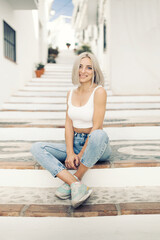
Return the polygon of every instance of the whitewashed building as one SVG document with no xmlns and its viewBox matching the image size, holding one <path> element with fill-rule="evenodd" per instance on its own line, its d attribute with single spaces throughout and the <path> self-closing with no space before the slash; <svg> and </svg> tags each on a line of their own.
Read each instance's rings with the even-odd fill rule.
<svg viewBox="0 0 160 240">
<path fill-rule="evenodd" d="M 0 65 L 1 63 L 0 72 L 0 108 L 4 101 L 6 101 L 9 96 L 19 88 L 23 86 L 25 82 L 29 81 L 34 74 L 35 64 L 39 62 L 46 62 L 47 58 L 47 30 L 46 26 L 48 19 L 48 15 L 50 10 L 50 6 L 52 1 L 48 0 L 19 0 L 15 1 L 11 0 L 0 0 Z"/>
<path fill-rule="evenodd" d="M 105 71 L 112 90 L 114 94 L 126 95 L 141 94 L 160 94 L 160 73 L 159 69 L 160 49 L 160 0 L 98 0 L 73 0 L 74 7 L 73 16 L 73 25 L 76 32 L 76 36 L 79 41 L 79 45 L 85 43 L 90 44 L 93 52 L 98 57 L 101 67 Z"/>
<path fill-rule="evenodd" d="M 74 49 L 75 45 L 75 41 L 74 32 L 71 22 L 71 18 L 70 16 L 60 15 L 59 17 L 52 21 L 48 23 L 48 29 L 49 33 L 48 40 L 48 44 L 54 48 L 58 48 L 57 47 L 61 50 L 65 49 L 67 48 L 66 43 L 70 43 L 71 44 L 70 49 Z"/>
</svg>

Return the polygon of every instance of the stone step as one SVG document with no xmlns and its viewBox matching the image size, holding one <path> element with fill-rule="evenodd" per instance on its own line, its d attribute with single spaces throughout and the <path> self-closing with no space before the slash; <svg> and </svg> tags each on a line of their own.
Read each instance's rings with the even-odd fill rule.
<svg viewBox="0 0 160 240">
<path fill-rule="evenodd" d="M 61 83 L 67 83 L 65 84 L 72 83 L 72 80 L 70 76 L 69 78 L 65 76 L 65 77 L 58 78 L 54 77 L 55 78 L 49 77 L 45 77 L 42 75 L 44 77 L 38 78 L 32 78 L 32 81 L 29 82 L 33 82 L 42 83 L 40 82 L 46 83 L 50 82 L 51 83 L 59 83 L 61 86 Z M 106 78 L 105 83 L 108 83 L 107 79 Z"/>
<path fill-rule="evenodd" d="M 1 193 L 0 206 L 1 216 L 10 216 L 33 217 L 86 217 L 105 216 L 109 216 L 141 214 L 160 214 L 160 200 L 159 187 L 139 187 L 111 188 L 93 188 L 93 192 L 89 199 L 81 206 L 79 208 L 75 209 L 71 206 L 70 199 L 64 201 L 59 199 L 55 197 L 55 188 L 33 188 L 0 187 L 0 195 Z"/>
<path fill-rule="evenodd" d="M 148 240 L 152 239 L 155 240 L 159 240 L 159 226 L 160 216 L 159 214 L 153 215 L 123 215 L 115 217 L 111 216 L 96 217 L 96 212 L 94 217 L 87 218 L 70 218 L 49 217 L 45 218 L 31 217 L 0 217 L 1 232 L 2 240 L 10 240 L 8 239 L 17 240 L 29 240 L 27 239 L 36 240 L 43 240 L 47 238 L 47 240 L 53 240 L 53 235 L 55 239 L 62 240 L 67 239 L 74 240 L 76 235 L 76 240 L 86 240 L 90 239 L 95 240 L 106 240 L 106 236 L 112 240 L 144 240 Z M 63 226 L 64 231 L 63 232 L 61 226 Z"/>
<path fill-rule="evenodd" d="M 35 86 L 36 87 L 42 87 L 40 88 L 50 87 L 56 87 L 67 88 L 69 87 L 70 89 L 74 87 L 75 87 L 72 83 L 68 83 L 64 82 L 65 83 L 61 82 L 62 83 L 56 82 L 49 82 L 45 81 L 47 82 L 30 82 L 26 84 L 27 89 L 28 87 L 32 87 L 34 91 Z M 107 88 L 108 90 L 109 85 L 105 84 L 105 88 Z"/>
<path fill-rule="evenodd" d="M 21 90 L 17 92 L 13 95 L 11 96 L 19 96 L 28 97 L 26 96 L 31 97 L 38 97 L 36 96 L 41 97 L 65 97 L 67 96 L 67 92 L 65 90 L 63 91 L 50 90 L 49 92 L 49 90 L 47 91 L 46 92 L 41 90 L 37 91 Z M 112 93 L 109 89 L 107 92 L 108 97 L 109 96 L 113 95 L 112 94 Z"/>
<path fill-rule="evenodd" d="M 61 68 L 58 69 L 55 68 L 51 70 L 50 71 L 46 69 L 43 75 L 71 75 L 72 73 L 72 69 L 68 69 L 64 70 L 65 69 Z"/>
<path fill-rule="evenodd" d="M 41 75 L 41 78 L 49 78 L 56 79 L 57 77 L 57 79 L 61 78 L 65 79 L 66 78 L 71 80 L 72 78 L 71 73 L 66 74 L 58 73 L 58 72 L 54 74 L 45 74 Z"/>
<path fill-rule="evenodd" d="M 36 141 L 38 140 L 43 141 L 50 141 L 48 140 L 55 141 L 62 141 L 64 140 L 65 132 L 64 128 L 52 128 L 54 129 L 48 128 L 21 128 L 19 131 L 19 128 L 0 128 L 0 141 L 17 140 L 23 141 L 27 140 Z M 159 136 L 160 131 L 160 127 L 158 126 L 153 126 L 149 127 L 143 126 L 145 127 L 127 127 L 123 128 L 119 127 L 112 127 L 104 128 L 104 131 L 106 131 L 111 141 L 112 140 L 159 140 L 160 138 L 160 134 Z"/>
<path fill-rule="evenodd" d="M 109 120 L 110 119 L 114 121 L 120 121 L 125 123 L 125 122 L 129 121 L 133 122 L 138 121 L 138 122 L 142 120 L 142 122 L 147 122 L 155 120 L 158 122 L 159 122 L 159 110 L 126 110 L 120 111 L 116 110 L 118 111 L 107 111 L 105 114 L 105 120 Z M 6 119 L 52 119 L 54 120 L 59 119 L 63 120 L 65 119 L 66 113 L 64 112 L 40 112 L 42 111 L 36 112 L 25 112 L 19 111 L 15 112 L 5 111 L 0 111 L 0 118 L 1 120 Z"/>
<path fill-rule="evenodd" d="M 83 183 L 88 185 L 90 187 L 108 187 L 112 188 L 117 187 L 139 187 L 143 186 L 148 187 L 155 187 L 160 186 L 160 177 L 159 179 L 160 171 L 160 167 L 131 167 L 129 168 L 115 168 L 93 169 L 89 169 L 83 178 Z M 59 178 L 54 178 L 47 170 L 27 169 L 0 169 L 0 186 L 5 187 L 36 187 L 34 188 L 58 187 L 62 182 Z M 73 174 L 76 170 L 68 170 Z"/>
<path fill-rule="evenodd" d="M 45 71 L 72 71 L 73 64 L 72 66 L 72 64 L 68 64 L 66 67 L 66 64 L 46 64 L 45 67 Z"/>
<path fill-rule="evenodd" d="M 69 72 L 69 75 L 72 71 L 72 67 L 70 67 L 64 68 L 64 66 L 62 67 L 54 66 L 54 68 L 49 68 L 45 67 L 45 73 L 43 74 L 52 74 L 59 73 L 63 74 L 67 73 L 68 74 Z"/>
<path fill-rule="evenodd" d="M 63 128 L 19 128 L 0 128 L 0 141 L 9 141 L 7 140 L 16 141 L 63 141 L 65 137 L 65 129 Z M 104 128 L 104 131 L 106 131 L 111 141 L 118 140 L 116 141 L 123 140 L 159 140 L 160 138 L 160 126 L 152 126 L 148 127 L 144 126 L 145 127 L 123 127 L 125 128 L 117 127 L 112 127 Z"/>
<path fill-rule="evenodd" d="M 107 99 L 107 103 L 142 103 L 150 103 L 148 104 L 155 103 L 160 103 L 160 97 L 156 96 L 155 97 L 149 96 L 141 96 L 143 97 L 133 96 L 132 97 L 126 96 L 128 97 L 123 96 L 119 97 L 120 96 L 108 96 Z M 35 103 L 33 102 L 40 103 L 66 103 L 66 97 L 52 97 L 54 98 L 46 97 L 47 98 L 36 97 L 32 98 L 34 97 L 29 98 L 25 97 L 13 97 L 11 96 L 9 100 L 11 102 L 18 103 L 16 102 L 20 102 L 27 103 L 25 102 Z"/>
<path fill-rule="evenodd" d="M 68 105 L 59 103 L 60 104 L 54 103 L 49 104 L 47 103 L 43 104 L 37 103 L 24 103 L 26 104 L 20 103 L 6 103 L 2 105 L 2 109 L 7 110 L 22 110 L 41 111 L 66 111 L 67 106 Z M 155 109 L 158 110 L 160 109 L 160 103 L 121 103 L 122 104 L 116 103 L 109 103 L 109 101 L 106 105 L 106 109 L 111 111 L 112 110 L 135 110 L 139 109 L 144 110 L 144 109 L 151 110 Z"/>
<path fill-rule="evenodd" d="M 16 127 L 21 128 L 29 127 L 31 128 L 35 127 L 42 128 L 64 128 L 65 126 L 65 119 L 55 119 L 57 118 L 49 119 L 24 119 L 26 118 L 22 119 L 23 118 L 19 119 L 1 119 L 0 122 L 0 127 L 3 128 L 8 128 L 8 127 L 12 128 Z M 152 116 L 147 118 L 144 116 L 143 118 L 135 117 L 136 118 L 131 117 L 126 119 L 120 118 L 114 119 L 116 118 L 110 118 L 104 119 L 103 127 L 120 127 L 147 126 L 160 126 L 160 122 L 159 117 Z M 15 113 L 10 111 L 7 113 Z M 38 113 L 40 112 L 35 112 Z M 47 112 L 42 112 L 45 113 Z"/>
<path fill-rule="evenodd" d="M 34 112 L 26 111 L 1 111 L 0 114 L 0 127 L 3 128 L 36 128 L 34 127 L 43 128 L 64 128 L 65 126 L 65 112 L 42 112 L 32 111 Z M 140 115 L 140 111 L 130 111 L 130 116 L 127 117 L 127 111 L 118 111 L 114 112 L 112 111 L 108 111 L 105 115 L 105 117 L 103 127 L 123 127 L 154 126 L 159 126 L 160 122 L 159 115 L 157 115 L 157 110 L 153 111 L 145 111 L 143 116 Z M 122 113 L 126 113 L 126 116 L 123 114 Z M 114 114 L 112 113 L 116 113 L 116 115 Z M 150 116 L 148 115 L 151 114 Z"/>
<path fill-rule="evenodd" d="M 101 164 L 97 164 L 93 169 L 108 169 L 138 167 L 156 167 L 160 166 L 160 147 L 159 149 L 160 141 L 160 127 L 132 127 L 120 128 L 114 127 L 116 128 L 104 128 L 107 132 L 110 138 L 112 150 L 112 154 L 109 160 Z M 35 161 L 32 156 L 29 150 L 31 146 L 34 141 L 51 141 L 59 142 L 64 141 L 64 129 L 60 128 L 59 129 L 47 128 L 6 128 L 0 128 L 0 169 L 42 169 Z"/>
<path fill-rule="evenodd" d="M 67 87 L 59 86 L 52 87 L 54 86 L 47 87 L 43 87 L 45 86 L 41 87 L 33 86 L 34 87 L 30 86 L 24 86 L 26 87 L 22 87 L 24 88 L 20 90 L 27 91 L 62 91 L 67 92 L 72 88 L 68 86 Z M 107 91 L 106 87 L 105 88 Z"/>
<path fill-rule="evenodd" d="M 39 81 L 39 79 L 45 80 L 44 79 L 46 80 L 59 81 L 64 81 L 65 80 L 71 82 L 72 80 L 72 76 L 70 75 L 62 75 L 58 74 L 54 75 L 49 74 L 45 75 L 41 75 L 41 77 L 36 79 L 38 80 L 36 81 Z M 108 80 L 105 76 L 104 79 L 104 81 L 108 82 Z"/>
<path fill-rule="evenodd" d="M 40 97 L 29 97 L 31 98 L 25 97 L 10 97 L 9 101 L 7 102 L 10 103 L 46 103 L 50 104 L 51 103 L 55 103 L 59 104 L 61 103 L 65 104 L 66 102 L 66 97 L 51 97 L 53 98 L 49 97 L 44 98 Z"/>
<path fill-rule="evenodd" d="M 41 88 L 46 87 L 55 87 L 59 86 L 63 88 L 68 87 L 72 88 L 73 86 L 74 85 L 70 82 L 57 82 L 59 81 L 55 82 L 54 81 L 50 82 L 48 81 L 42 82 L 37 82 L 33 81 L 35 82 L 29 82 L 25 85 L 28 87 L 34 87 L 32 88 L 37 87 L 43 87 Z"/>
<path fill-rule="evenodd" d="M 51 121 L 52 120 L 30 120 L 20 119 L 22 120 L 16 119 L 2 119 L 4 120 L 0 120 L 0 128 L 16 128 L 14 127 L 21 128 L 65 128 L 65 120 L 61 120 L 55 119 Z M 152 126 L 160 126 L 160 122 L 159 119 L 151 119 L 151 121 L 149 121 L 149 120 L 145 118 L 140 120 L 138 119 L 134 119 L 134 121 L 132 121 L 129 119 L 124 122 L 120 119 L 109 119 L 104 121 L 103 127 L 125 127 Z"/>
<path fill-rule="evenodd" d="M 71 83 L 72 83 L 72 82 L 71 78 L 65 78 L 67 77 L 61 78 L 46 78 L 43 77 L 39 78 L 32 78 L 32 82 L 37 82 L 41 83 L 39 82 L 47 83 L 45 82 L 49 83 L 48 82 L 52 83 L 56 82 L 60 84 L 63 83 L 67 83 L 65 84 Z"/>
<path fill-rule="evenodd" d="M 112 154 L 110 158 L 105 162 L 101 163 L 97 163 L 92 169 L 114 169 L 119 168 L 142 167 L 160 167 L 160 157 L 159 159 L 160 151 L 159 147 L 160 143 L 160 140 L 147 140 L 149 141 L 141 140 L 126 140 L 112 141 L 111 139 Z M 43 169 L 35 160 L 30 152 L 30 149 L 34 141 L 24 141 L 26 140 L 21 141 L 15 140 L 11 141 L 6 139 L 5 141 L 1 140 L 0 143 L 0 169 L 37 169 L 41 170 Z M 65 142 L 60 140 L 57 142 Z M 57 141 L 50 141 L 49 141 L 53 142 Z"/>
<path fill-rule="evenodd" d="M 52 76 L 54 75 L 48 75 L 50 74 L 46 75 L 41 75 L 41 79 L 50 79 L 54 80 L 54 79 L 58 80 L 59 79 L 64 79 L 62 80 L 66 79 L 70 81 L 71 83 L 71 75 L 62 75 L 64 76 L 60 75 L 56 74 L 57 75 Z"/>
</svg>

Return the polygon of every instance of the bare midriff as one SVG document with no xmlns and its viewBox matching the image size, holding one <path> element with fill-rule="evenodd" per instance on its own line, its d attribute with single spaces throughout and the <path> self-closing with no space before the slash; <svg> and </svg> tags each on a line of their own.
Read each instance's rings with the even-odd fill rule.
<svg viewBox="0 0 160 240">
<path fill-rule="evenodd" d="M 86 129 L 76 128 L 75 127 L 73 128 L 74 132 L 81 133 L 85 133 L 89 134 L 90 133 L 92 128 L 84 128 Z"/>
<path fill-rule="evenodd" d="M 74 132 L 81 133 L 85 133 L 89 134 L 91 132 L 92 128 L 83 128 L 85 129 L 77 128 L 73 127 Z M 103 129 L 103 126 L 102 126 L 98 129 Z"/>
</svg>

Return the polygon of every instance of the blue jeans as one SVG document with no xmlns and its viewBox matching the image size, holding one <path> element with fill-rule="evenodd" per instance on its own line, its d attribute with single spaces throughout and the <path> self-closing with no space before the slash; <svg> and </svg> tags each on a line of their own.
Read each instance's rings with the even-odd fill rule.
<svg viewBox="0 0 160 240">
<path fill-rule="evenodd" d="M 98 161 L 106 161 L 109 157 L 111 153 L 111 148 L 109 143 L 109 139 L 105 131 L 99 129 L 94 131 L 90 134 L 78 133 L 74 132 L 74 140 L 73 147 L 75 154 L 79 153 L 83 147 L 88 136 L 89 134 L 89 140 L 86 148 L 83 154 L 81 159 L 81 163 L 87 167 L 90 168 Z M 54 177 L 60 172 L 66 168 L 63 163 L 66 159 L 67 155 L 66 150 L 66 144 L 64 143 L 54 143 L 38 142 L 33 144 L 31 148 L 31 152 L 41 166 L 42 166 L 50 172 Z"/>
</svg>

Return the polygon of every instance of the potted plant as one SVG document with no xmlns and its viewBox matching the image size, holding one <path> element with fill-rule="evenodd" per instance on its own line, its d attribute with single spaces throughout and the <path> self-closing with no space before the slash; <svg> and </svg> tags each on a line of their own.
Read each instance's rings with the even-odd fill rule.
<svg viewBox="0 0 160 240">
<path fill-rule="evenodd" d="M 46 66 L 42 63 L 38 63 L 36 66 L 36 71 L 35 69 L 36 77 L 39 78 L 40 78 L 43 73 L 44 75 L 44 66 Z"/>
<path fill-rule="evenodd" d="M 55 48 L 55 49 L 51 47 L 49 47 L 48 50 L 48 58 L 47 62 L 50 63 L 56 63 L 55 57 L 56 58 L 57 57 L 59 53 L 58 48 Z"/>
<path fill-rule="evenodd" d="M 92 53 L 91 47 L 89 45 L 85 44 L 83 44 L 83 45 L 79 47 L 76 51 L 77 56 L 78 55 L 82 53 L 83 52 L 91 52 Z"/>
<path fill-rule="evenodd" d="M 68 48 L 68 50 L 71 45 L 70 43 L 66 43 L 66 45 Z"/>
</svg>

